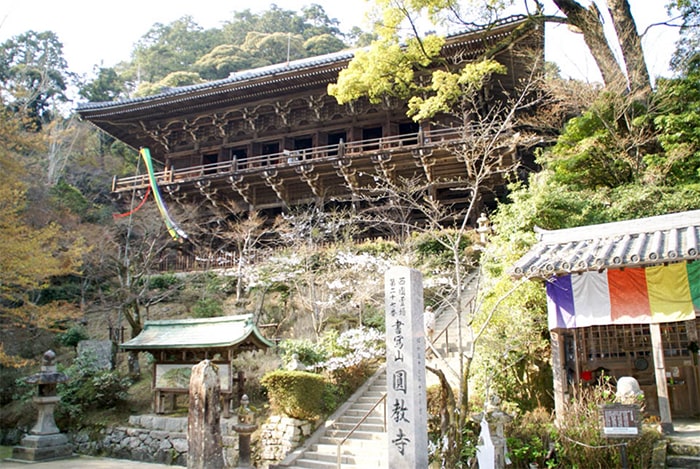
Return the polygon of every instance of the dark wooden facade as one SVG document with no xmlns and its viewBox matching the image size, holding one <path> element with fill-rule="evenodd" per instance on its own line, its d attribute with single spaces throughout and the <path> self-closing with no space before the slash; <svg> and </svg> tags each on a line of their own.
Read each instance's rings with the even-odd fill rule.
<svg viewBox="0 0 700 469">
<path fill-rule="evenodd" d="M 453 202 L 468 198 L 468 192 L 456 190 L 467 177 L 465 165 L 450 149 L 468 140 L 469 134 L 480 130 L 467 124 L 441 121 L 416 123 L 406 118 L 406 104 L 392 99 L 374 105 L 363 99 L 341 106 L 327 92 L 327 84 L 335 82 L 339 73 L 354 56 L 348 51 L 233 74 L 225 80 L 166 91 L 158 95 L 110 103 L 87 103 L 77 108 L 81 117 L 134 148 L 148 147 L 160 168 L 156 175 L 163 195 L 175 201 L 220 200 L 234 201 L 241 211 L 277 209 L 305 203 L 352 200 L 359 188 L 372 183 L 373 176 L 422 178 L 431 184 L 435 197 Z M 520 18 L 480 31 L 450 36 L 443 50 L 443 56 L 456 65 L 478 58 L 500 41 L 513 39 L 511 44 L 495 57 L 508 67 L 508 75 L 500 76 L 492 88 L 493 99 L 500 99 L 497 90 L 513 90 L 519 81 L 530 75 L 533 64 L 543 62 L 543 29 Z M 149 185 L 145 174 L 132 177 L 114 179 L 112 190 L 115 194 L 128 195 Z M 509 151 L 504 156 L 517 156 L 517 152 Z"/>
</svg>

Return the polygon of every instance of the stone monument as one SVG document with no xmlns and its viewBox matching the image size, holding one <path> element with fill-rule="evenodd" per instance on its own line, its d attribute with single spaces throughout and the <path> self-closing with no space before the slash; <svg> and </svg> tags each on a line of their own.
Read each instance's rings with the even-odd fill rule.
<svg viewBox="0 0 700 469">
<path fill-rule="evenodd" d="M 38 409 L 38 417 L 37 422 L 31 430 L 21 441 L 19 446 L 13 447 L 12 460 L 31 462 L 36 462 L 67 458 L 72 456 L 72 448 L 68 441 L 66 435 L 62 434 L 56 425 L 54 418 L 54 409 L 60 398 L 56 392 L 57 384 L 65 382 L 69 379 L 65 374 L 57 372 L 55 361 L 56 354 L 51 350 L 44 353 L 40 372 L 25 378 L 26 383 L 37 385 L 37 394 L 32 398 Z"/>
<path fill-rule="evenodd" d="M 187 436 L 188 446 L 187 469 L 223 469 L 224 465 L 223 454 L 223 445 L 220 421 L 220 383 L 217 366 L 209 360 L 204 360 L 192 368 L 189 390 L 189 406 Z"/>
<path fill-rule="evenodd" d="M 386 402 L 388 445 L 388 468 L 425 469 L 428 465 L 427 408 L 426 399 L 425 356 L 426 343 L 423 316 L 423 296 L 422 277 L 419 271 L 405 267 L 393 267 L 385 275 L 387 393 Z"/>
</svg>

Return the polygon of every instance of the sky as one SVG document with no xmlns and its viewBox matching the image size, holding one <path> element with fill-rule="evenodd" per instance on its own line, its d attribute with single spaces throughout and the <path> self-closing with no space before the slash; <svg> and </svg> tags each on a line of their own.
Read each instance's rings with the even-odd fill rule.
<svg viewBox="0 0 700 469">
<path fill-rule="evenodd" d="M 0 42 L 30 30 L 55 32 L 63 45 L 63 51 L 70 71 L 89 77 L 96 66 L 110 67 L 129 59 L 134 44 L 156 23 L 167 24 L 186 15 L 192 16 L 195 22 L 206 29 L 221 26 L 225 21 L 233 18 L 233 12 L 249 9 L 254 13 L 265 11 L 272 3 L 283 9 L 299 11 L 301 7 L 314 3 L 321 4 L 329 17 L 339 19 L 341 30 L 347 32 L 354 26 L 362 27 L 366 10 L 369 4 L 366 0 L 259 0 L 252 2 L 237 0 L 122 0 L 111 2 L 100 2 L 92 0 L 3 0 L 0 4 Z M 545 58 L 558 64 L 564 76 L 591 81 L 600 81 L 600 75 L 580 35 L 570 32 L 564 24 L 547 28 Z M 668 61 L 673 51 L 677 32 L 667 27 L 652 28 L 642 41 L 651 76 L 669 76 Z M 663 21 L 667 17 L 664 6 L 667 0 L 629 0 L 639 31 L 644 30 L 650 23 Z"/>
</svg>

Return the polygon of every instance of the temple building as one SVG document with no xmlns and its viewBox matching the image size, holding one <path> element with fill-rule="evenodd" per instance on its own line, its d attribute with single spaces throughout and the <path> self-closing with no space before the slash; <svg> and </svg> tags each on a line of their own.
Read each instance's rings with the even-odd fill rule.
<svg viewBox="0 0 700 469">
<path fill-rule="evenodd" d="M 77 111 L 81 118 L 135 149 L 148 148 L 154 161 L 154 178 L 165 200 L 177 203 L 225 201 L 242 212 L 255 211 L 280 212 L 290 207 L 312 203 L 318 205 L 352 203 L 358 199 L 358 191 L 377 178 L 419 178 L 430 186 L 430 196 L 456 206 L 468 203 L 472 195 L 466 183 L 470 171 L 457 150 L 468 143 L 472 134 L 481 130 L 462 116 L 439 116 L 430 121 L 415 122 L 406 116 L 407 102 L 388 98 L 377 104 L 363 98 L 340 106 L 327 90 L 354 56 L 354 51 L 341 52 L 233 73 L 227 79 L 166 90 L 157 95 L 110 102 L 80 104 Z M 489 55 L 507 67 L 507 74 L 495 75 L 482 94 L 485 108 L 512 95 L 522 81 L 532 76 L 533 67 L 543 70 L 544 28 L 520 16 L 479 30 L 447 36 L 441 58 L 452 68 Z M 112 193 L 128 200 L 149 188 L 149 176 L 143 171 L 131 177 L 114 177 Z M 532 155 L 510 144 L 501 150 L 503 168 L 520 159 L 532 161 Z M 491 198 L 506 185 L 497 168 L 487 184 L 496 191 L 487 191 Z"/>
</svg>

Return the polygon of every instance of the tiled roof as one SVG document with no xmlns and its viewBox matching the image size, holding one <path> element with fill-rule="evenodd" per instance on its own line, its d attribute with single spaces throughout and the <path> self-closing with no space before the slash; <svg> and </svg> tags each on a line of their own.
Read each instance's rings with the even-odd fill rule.
<svg viewBox="0 0 700 469">
<path fill-rule="evenodd" d="M 513 277 L 531 277 L 546 278 L 559 274 L 597 270 L 609 268 L 638 267 L 700 258 L 698 242 L 700 235 L 700 210 L 696 210 L 652 217 L 551 231 L 536 229 L 538 241 L 513 267 L 512 272 Z"/>
<path fill-rule="evenodd" d="M 91 102 L 79 104 L 76 110 L 80 111 L 112 107 L 118 104 L 129 104 L 155 100 L 172 96 L 183 95 L 198 91 L 203 91 L 211 89 L 216 89 L 231 84 L 248 81 L 264 77 L 271 77 L 277 74 L 289 72 L 296 72 L 329 64 L 345 62 L 353 58 L 355 51 L 351 50 L 346 50 L 329 54 L 296 60 L 284 63 L 271 65 L 232 73 L 227 78 L 210 82 L 168 89 L 159 94 L 127 99 L 116 102 Z"/>
<path fill-rule="evenodd" d="M 214 81 L 186 86 L 169 88 L 158 94 L 109 102 L 96 102 L 78 103 L 77 112 L 114 108 L 122 106 L 156 102 L 161 100 L 203 93 L 205 94 L 225 88 L 259 80 L 271 80 L 280 75 L 303 72 L 316 73 L 317 69 L 334 65 L 344 68 L 346 63 L 350 61 L 359 49 L 345 50 L 328 54 L 295 60 L 232 73 L 229 77 Z M 485 47 L 482 35 L 486 33 L 493 36 L 501 34 L 505 35 L 510 28 L 526 21 L 526 17 L 522 15 L 515 15 L 478 30 L 470 31 L 462 31 L 448 35 L 446 39 L 460 42 L 460 40 L 470 42 L 480 49 Z"/>
<path fill-rule="evenodd" d="M 264 338 L 253 322 L 251 314 L 200 319 L 189 319 L 150 321 L 146 321 L 143 329 L 138 336 L 121 345 L 121 349 L 133 350 L 200 348 L 229 347 L 239 344 L 252 336 L 258 343 L 268 347 L 274 346 L 271 342 Z"/>
</svg>

